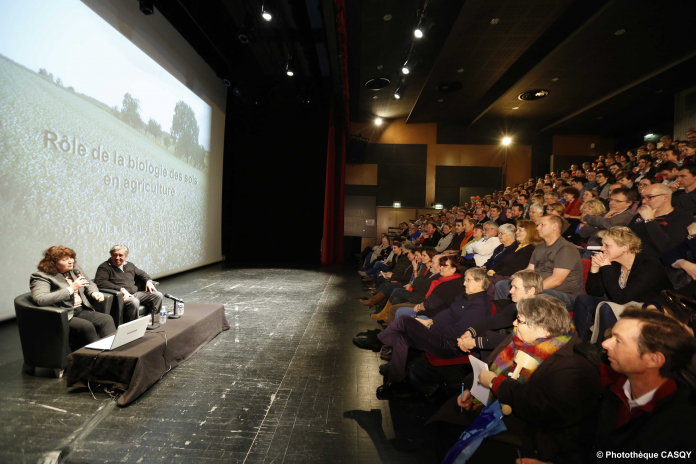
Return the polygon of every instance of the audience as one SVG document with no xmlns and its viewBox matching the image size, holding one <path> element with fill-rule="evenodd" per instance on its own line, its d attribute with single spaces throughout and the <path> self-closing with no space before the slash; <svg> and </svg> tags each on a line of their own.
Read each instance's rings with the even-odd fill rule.
<svg viewBox="0 0 696 464">
<path fill-rule="evenodd" d="M 375 297 L 362 303 L 380 305 L 373 319 L 386 322 L 386 330 L 376 336 L 353 339 L 358 347 L 381 351 L 385 384 L 378 389 L 380 399 L 408 389 L 409 372 L 407 354 L 426 353 L 437 358 L 456 359 L 468 354 L 487 360 L 490 369 L 475 380 L 471 374 L 463 383 L 469 388 L 476 382 L 491 389 L 491 398 L 512 407 L 512 414 L 503 417 L 508 431 L 484 440 L 474 457 L 475 461 L 506 462 L 599 462 L 598 453 L 693 451 L 696 432 L 692 389 L 696 386 L 694 331 L 696 327 L 696 183 L 696 131 L 687 132 L 688 142 L 664 137 L 660 148 L 653 141 L 633 151 L 604 154 L 594 161 L 473 198 L 463 206 L 442 211 L 442 223 L 424 216 L 406 226 L 405 238 L 430 247 L 408 251 L 396 242 L 390 255 L 387 238 L 379 246 L 363 251 L 362 273 L 376 280 Z M 438 429 L 435 446 L 446 453 L 483 406 L 466 391 L 444 404 L 429 422 Z M 524 370 L 516 381 L 505 375 L 516 366 L 514 354 L 521 350 L 545 365 L 532 372 Z M 458 361 L 446 371 L 460 380 L 440 380 L 447 391 L 457 387 L 466 374 L 468 365 Z M 600 346 L 607 351 L 608 361 L 596 351 Z M 583 283 L 583 257 L 589 272 Z M 418 237 L 417 225 L 423 226 L 423 237 Z M 608 387 L 601 397 L 600 382 Z M 493 297 L 497 313 L 491 316 Z M 590 253 L 585 247 L 599 247 Z"/>
</svg>

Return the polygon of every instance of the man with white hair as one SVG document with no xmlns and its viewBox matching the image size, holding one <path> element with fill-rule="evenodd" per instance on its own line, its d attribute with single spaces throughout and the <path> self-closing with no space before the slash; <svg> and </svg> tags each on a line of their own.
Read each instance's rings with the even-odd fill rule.
<svg viewBox="0 0 696 464">
<path fill-rule="evenodd" d="M 470 259 L 465 261 L 464 267 L 471 267 L 475 266 L 479 267 L 484 265 L 492 255 L 495 250 L 501 243 L 498 237 L 498 224 L 494 221 L 489 221 L 483 224 L 483 238 L 475 242 L 466 248 L 467 253 L 473 254 L 473 257 L 466 256 Z"/>
<path fill-rule="evenodd" d="M 127 260 L 129 250 L 126 245 L 115 245 L 110 250 L 110 258 L 99 266 L 96 272 L 95 282 L 99 288 L 121 291 L 124 302 L 124 323 L 138 318 L 138 309 L 141 304 L 159 313 L 162 306 L 163 295 L 155 287 L 149 275 Z M 138 282 L 144 287 L 145 291 L 138 291 Z"/>
</svg>

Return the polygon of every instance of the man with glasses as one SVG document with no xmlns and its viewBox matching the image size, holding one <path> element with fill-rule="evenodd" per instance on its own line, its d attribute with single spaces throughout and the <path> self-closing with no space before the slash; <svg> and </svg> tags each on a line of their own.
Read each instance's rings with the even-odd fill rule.
<svg viewBox="0 0 696 464">
<path fill-rule="evenodd" d="M 642 206 L 637 209 L 637 214 L 631 221 L 628 226 L 642 241 L 642 251 L 645 255 L 659 259 L 660 255 L 665 251 L 676 246 L 687 237 L 687 228 L 694 220 L 693 214 L 682 210 L 676 209 L 671 205 L 672 190 L 664 184 L 654 184 L 646 187 L 642 192 Z"/>
<path fill-rule="evenodd" d="M 676 209 L 683 210 L 690 213 L 693 216 L 696 212 L 696 165 L 692 164 L 688 164 L 681 167 L 677 173 L 677 183 L 682 189 L 674 192 L 671 203 Z"/>
</svg>

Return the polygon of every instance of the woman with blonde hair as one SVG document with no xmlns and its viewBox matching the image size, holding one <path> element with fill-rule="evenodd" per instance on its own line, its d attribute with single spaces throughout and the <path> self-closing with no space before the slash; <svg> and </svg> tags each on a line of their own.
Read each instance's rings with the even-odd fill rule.
<svg viewBox="0 0 696 464">
<path fill-rule="evenodd" d="M 574 306 L 574 322 L 579 336 L 586 341 L 591 339 L 592 343 L 602 343 L 605 329 L 612 327 L 627 304 L 634 302 L 639 304 L 660 298 L 660 291 L 673 288 L 663 265 L 658 259 L 640 254 L 641 250 L 641 239 L 628 227 L 619 226 L 598 232 L 602 242 L 601 251 L 593 256 L 590 270 L 586 283 L 586 294 L 577 296 Z"/>
<path fill-rule="evenodd" d="M 618 226 L 627 226 L 636 214 L 630 207 L 637 201 L 637 193 L 633 190 L 625 188 L 618 188 L 612 191 L 609 202 L 609 211 L 603 212 L 598 200 L 587 202 L 593 211 L 587 214 L 584 210 L 581 217 L 582 227 L 578 230 L 578 234 L 585 239 L 588 246 L 600 246 L 602 242 L 598 232 Z M 590 259 L 592 257 L 588 255 L 583 257 Z"/>
</svg>

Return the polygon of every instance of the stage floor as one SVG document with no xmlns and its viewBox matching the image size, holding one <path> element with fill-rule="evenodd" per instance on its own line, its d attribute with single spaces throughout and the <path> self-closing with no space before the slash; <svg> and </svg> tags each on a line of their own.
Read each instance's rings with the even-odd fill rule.
<svg viewBox="0 0 696 464">
<path fill-rule="evenodd" d="M 365 296 L 355 269 L 339 267 L 308 269 L 233 269 L 219 264 L 160 280 L 160 290 L 192 302 L 224 304 L 231 329 L 217 336 L 189 360 L 174 369 L 130 407 L 118 408 L 101 392 L 93 399 L 88 389 L 69 392 L 63 380 L 51 378 L 51 372 L 37 369 L 37 377 L 21 374 L 22 355 L 15 321 L 0 322 L 0 463 L 36 463 L 42 457 L 66 448 L 74 449 L 65 462 L 80 463 L 128 462 L 161 463 L 214 463 L 218 462 L 261 463 L 436 463 L 420 429 L 433 405 L 403 401 L 379 401 L 374 392 L 381 383 L 379 354 L 355 348 L 351 341 L 357 332 L 378 327 L 355 298 Z"/>
</svg>

